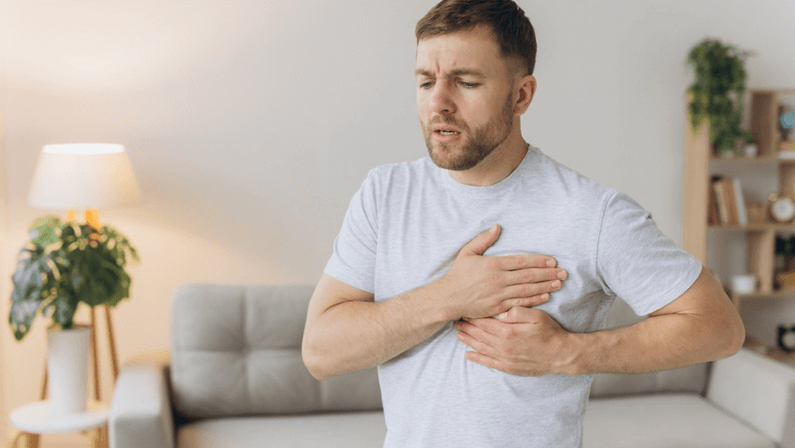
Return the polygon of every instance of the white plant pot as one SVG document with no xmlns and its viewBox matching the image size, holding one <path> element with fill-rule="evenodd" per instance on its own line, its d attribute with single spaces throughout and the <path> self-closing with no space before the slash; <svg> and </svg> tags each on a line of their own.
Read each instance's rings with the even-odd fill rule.
<svg viewBox="0 0 795 448">
<path fill-rule="evenodd" d="M 48 330 L 47 370 L 48 376 L 48 388 L 52 404 L 52 413 L 63 413 L 85 412 L 88 392 L 88 354 L 90 346 L 91 328 L 87 326 L 74 326 L 74 329 L 64 330 L 53 328 Z"/>
</svg>

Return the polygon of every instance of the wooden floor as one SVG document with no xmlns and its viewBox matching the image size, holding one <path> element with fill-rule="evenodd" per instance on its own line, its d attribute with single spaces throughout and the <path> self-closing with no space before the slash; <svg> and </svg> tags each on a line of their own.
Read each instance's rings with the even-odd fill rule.
<svg viewBox="0 0 795 448">
<path fill-rule="evenodd" d="M 90 444 L 87 437 L 76 434 L 70 434 L 66 435 L 42 435 L 40 441 L 40 448 L 89 448 Z"/>
</svg>

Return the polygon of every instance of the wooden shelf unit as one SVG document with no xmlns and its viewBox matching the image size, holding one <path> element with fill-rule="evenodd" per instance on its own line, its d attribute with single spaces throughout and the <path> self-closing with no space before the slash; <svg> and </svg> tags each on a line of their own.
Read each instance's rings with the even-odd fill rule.
<svg viewBox="0 0 795 448">
<path fill-rule="evenodd" d="M 769 219 L 763 223 L 750 223 L 746 226 L 708 225 L 708 212 L 712 172 L 710 167 L 716 163 L 726 163 L 741 167 L 764 163 L 778 165 L 779 183 L 779 192 L 795 193 L 795 160 L 779 159 L 778 154 L 781 138 L 777 128 L 779 97 L 785 94 L 795 94 L 795 89 L 750 89 L 751 105 L 751 132 L 758 148 L 758 156 L 751 158 L 736 156 L 727 158 L 715 156 L 709 138 L 709 124 L 703 121 L 694 133 L 691 126 L 689 114 L 686 114 L 685 133 L 685 150 L 683 218 L 683 247 L 700 260 L 705 266 L 709 266 L 707 258 L 707 243 L 709 229 L 720 229 L 747 232 L 747 270 L 758 278 L 758 291 L 752 294 L 732 295 L 733 302 L 739 307 L 740 300 L 753 297 L 764 298 L 795 298 L 794 291 L 775 291 L 773 282 L 775 274 L 775 242 L 777 232 L 795 232 L 795 223 L 778 223 Z M 685 105 L 687 111 L 688 98 Z"/>
</svg>

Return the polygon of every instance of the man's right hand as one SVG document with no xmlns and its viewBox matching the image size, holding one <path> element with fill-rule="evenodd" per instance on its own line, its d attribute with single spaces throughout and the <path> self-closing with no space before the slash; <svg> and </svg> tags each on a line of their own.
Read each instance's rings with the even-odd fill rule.
<svg viewBox="0 0 795 448">
<path fill-rule="evenodd" d="M 527 307 L 536 306 L 549 300 L 549 293 L 560 289 L 563 280 L 567 278 L 567 272 L 556 267 L 557 263 L 555 259 L 547 255 L 525 254 L 502 256 L 484 256 L 485 251 L 495 243 L 499 237 L 501 229 L 496 223 L 492 228 L 480 234 L 463 246 L 449 271 L 438 281 L 445 301 L 444 305 L 455 320 L 462 317 L 475 318 L 495 316 L 505 312 L 516 306 Z"/>
<path fill-rule="evenodd" d="M 516 307 L 531 307 L 549 300 L 549 292 L 559 289 L 561 281 L 566 278 L 566 271 L 556 268 L 556 261 L 549 256 L 529 254 L 505 256 L 483 256 L 484 252 L 496 242 L 501 232 L 498 225 L 474 238 L 461 249 L 449 271 L 439 280 L 385 301 L 375 302 L 373 294 L 350 286 L 324 273 L 309 304 L 303 344 L 303 359 L 310 372 L 318 379 L 325 379 L 345 373 L 375 366 L 388 360 L 429 338 L 450 321 L 464 317 L 473 318 L 495 316 Z"/>
</svg>

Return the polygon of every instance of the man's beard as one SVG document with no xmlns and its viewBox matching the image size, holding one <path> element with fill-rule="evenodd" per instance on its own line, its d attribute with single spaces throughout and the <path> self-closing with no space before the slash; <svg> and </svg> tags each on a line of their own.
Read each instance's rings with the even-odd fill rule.
<svg viewBox="0 0 795 448">
<path fill-rule="evenodd" d="M 432 120 L 423 130 L 427 148 L 431 159 L 439 168 L 455 171 L 463 171 L 474 167 L 490 154 L 501 144 L 505 141 L 512 130 L 513 120 L 513 104 L 511 95 L 507 100 L 505 106 L 501 112 L 493 117 L 489 122 L 472 132 L 465 123 L 460 123 L 451 118 L 444 116 L 436 120 Z M 433 132 L 432 127 L 437 122 L 455 125 L 466 135 L 472 136 L 465 141 L 451 144 L 435 142 L 431 140 Z M 452 146 L 464 144 L 460 149 L 456 150 Z"/>
</svg>

